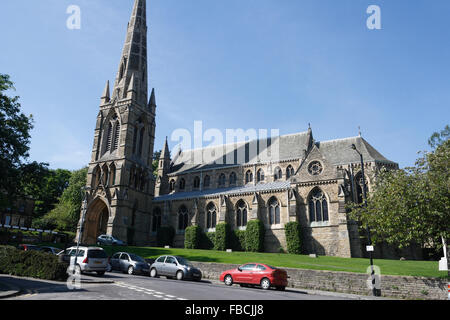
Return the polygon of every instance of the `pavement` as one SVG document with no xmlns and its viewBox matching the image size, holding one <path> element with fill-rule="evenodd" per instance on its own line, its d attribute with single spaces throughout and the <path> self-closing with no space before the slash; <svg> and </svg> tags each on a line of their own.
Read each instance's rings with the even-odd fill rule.
<svg viewBox="0 0 450 320">
<path fill-rule="evenodd" d="M 0 277 L 0 299 L 12 297 L 20 294 L 22 290 L 22 289 L 12 284 L 2 281 L 1 282 L 2 279 Z"/>
</svg>

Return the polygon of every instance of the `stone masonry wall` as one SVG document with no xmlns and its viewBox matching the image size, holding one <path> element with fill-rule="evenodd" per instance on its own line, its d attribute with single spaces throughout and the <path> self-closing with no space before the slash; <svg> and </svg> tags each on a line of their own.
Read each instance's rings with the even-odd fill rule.
<svg viewBox="0 0 450 320">
<path fill-rule="evenodd" d="M 289 280 L 288 286 L 293 288 L 328 291 L 364 295 L 372 295 L 371 291 L 367 286 L 368 274 L 312 270 L 301 269 L 283 268 L 288 272 Z M 447 300 L 447 282 L 445 279 L 402 276 L 393 276 L 381 275 L 381 293 L 382 297 L 389 297 L 399 299 Z M 194 265 L 202 271 L 204 279 L 218 280 L 223 271 L 238 267 L 238 265 L 194 262 Z"/>
</svg>

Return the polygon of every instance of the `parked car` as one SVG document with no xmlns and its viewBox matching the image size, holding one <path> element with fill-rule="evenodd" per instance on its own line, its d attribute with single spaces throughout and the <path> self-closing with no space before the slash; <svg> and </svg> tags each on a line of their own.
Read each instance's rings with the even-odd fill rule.
<svg viewBox="0 0 450 320">
<path fill-rule="evenodd" d="M 150 270 L 150 277 L 166 276 L 168 278 L 172 278 L 174 277 L 179 280 L 190 279 L 196 281 L 200 281 L 202 278 L 202 272 L 198 269 L 193 266 L 189 261 L 182 257 L 176 256 L 161 256 L 151 265 Z"/>
<path fill-rule="evenodd" d="M 274 287 L 279 290 L 284 290 L 288 284 L 288 276 L 285 270 L 259 263 L 248 263 L 235 269 L 224 271 L 220 277 L 220 281 L 224 282 L 226 285 L 230 286 L 234 284 L 241 284 L 242 286 L 249 285 L 254 285 L 261 286 L 262 289 L 267 290 L 272 287 Z"/>
<path fill-rule="evenodd" d="M 149 274 L 150 269 L 150 265 L 141 257 L 131 253 L 123 252 L 116 252 L 110 259 L 111 269 L 119 271 L 130 274 L 130 275 L 139 273 L 140 274 Z"/>
<path fill-rule="evenodd" d="M 45 246 L 46 247 L 41 247 L 41 251 L 56 255 L 58 255 L 62 250 L 58 248 L 53 247 L 49 247 Z"/>
<path fill-rule="evenodd" d="M 76 263 L 75 270 L 80 273 L 87 272 L 95 272 L 99 275 L 103 275 L 109 268 L 108 257 L 106 253 L 102 248 L 81 246 L 78 249 L 78 255 L 77 252 L 77 246 L 71 247 L 65 250 L 63 254 L 70 256 L 70 263 L 71 269 L 75 262 L 75 256 L 76 258 Z"/>
<path fill-rule="evenodd" d="M 42 248 L 36 245 L 24 244 L 19 244 L 17 248 L 20 250 L 27 251 L 41 251 L 42 249 Z"/>
<path fill-rule="evenodd" d="M 126 242 L 109 235 L 100 235 L 97 239 L 97 245 L 110 245 L 125 246 L 127 245 Z"/>
</svg>

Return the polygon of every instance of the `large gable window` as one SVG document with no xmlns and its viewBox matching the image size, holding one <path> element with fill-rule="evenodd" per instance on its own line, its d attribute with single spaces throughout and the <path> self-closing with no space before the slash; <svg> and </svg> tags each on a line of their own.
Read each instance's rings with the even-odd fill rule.
<svg viewBox="0 0 450 320">
<path fill-rule="evenodd" d="M 310 223 L 317 222 L 325 222 L 329 220 L 327 199 L 321 189 L 317 188 L 312 191 L 312 192 L 309 198 L 309 211 Z"/>
</svg>

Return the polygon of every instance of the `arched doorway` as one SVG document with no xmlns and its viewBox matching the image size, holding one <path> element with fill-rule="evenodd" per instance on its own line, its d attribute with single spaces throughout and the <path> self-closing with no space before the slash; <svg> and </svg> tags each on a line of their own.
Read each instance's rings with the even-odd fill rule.
<svg viewBox="0 0 450 320">
<path fill-rule="evenodd" d="M 100 199 L 95 199 L 88 208 L 85 219 L 85 225 L 82 243 L 87 244 L 95 244 L 97 241 L 97 237 L 103 234 L 107 234 L 107 228 L 109 216 L 109 212 L 108 207 L 104 201 Z"/>
</svg>

